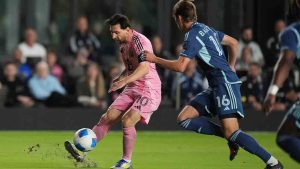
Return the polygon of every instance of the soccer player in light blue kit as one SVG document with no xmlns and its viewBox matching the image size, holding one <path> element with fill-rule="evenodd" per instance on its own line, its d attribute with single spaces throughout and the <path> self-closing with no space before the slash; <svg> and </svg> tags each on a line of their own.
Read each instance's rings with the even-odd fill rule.
<svg viewBox="0 0 300 169">
<path fill-rule="evenodd" d="M 180 72 L 184 71 L 191 59 L 196 58 L 198 64 L 202 69 L 208 80 L 210 87 L 209 89 L 199 94 L 182 110 L 177 119 L 180 126 L 185 129 L 194 131 L 203 134 L 214 135 L 225 138 L 229 141 L 229 146 L 232 152 L 230 156 L 231 161 L 239 150 L 232 145 L 237 145 L 262 159 L 266 164 L 266 169 L 282 169 L 283 167 L 280 162 L 264 149 L 250 136 L 239 129 L 238 119 L 244 117 L 241 100 L 240 91 L 240 81 L 236 74 L 234 69 L 237 53 L 237 42 L 235 39 L 201 23 L 197 22 L 196 8 L 192 1 L 186 0 L 180 0 L 173 8 L 173 16 L 179 29 L 185 32 L 184 45 L 184 49 L 177 60 L 166 60 L 146 52 L 145 57 L 146 60 L 156 63 L 165 68 Z M 217 115 L 222 125 L 220 126 L 210 121 L 207 117 L 211 117 Z M 226 57 L 222 48 L 222 44 L 228 47 L 228 60 Z"/>
<path fill-rule="evenodd" d="M 287 19 L 289 23 L 291 23 L 289 27 L 288 27 L 281 33 L 279 38 L 281 51 L 281 56 L 276 65 L 274 69 L 273 79 L 271 83 L 264 103 L 264 108 L 268 115 L 271 111 L 276 99 L 276 95 L 279 89 L 287 78 L 292 66 L 295 59 L 300 60 L 300 0 L 293 0 L 290 4 Z M 282 122 L 279 128 L 276 140 L 277 144 L 285 151 L 295 160 L 300 163 L 300 103 L 299 99 L 289 110 Z"/>
</svg>

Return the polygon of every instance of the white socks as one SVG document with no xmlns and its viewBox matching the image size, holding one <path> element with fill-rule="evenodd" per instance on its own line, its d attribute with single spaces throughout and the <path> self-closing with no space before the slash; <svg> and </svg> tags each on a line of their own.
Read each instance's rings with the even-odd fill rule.
<svg viewBox="0 0 300 169">
<path fill-rule="evenodd" d="M 272 156 L 270 158 L 266 163 L 268 165 L 273 166 L 278 164 L 278 160 Z"/>
</svg>

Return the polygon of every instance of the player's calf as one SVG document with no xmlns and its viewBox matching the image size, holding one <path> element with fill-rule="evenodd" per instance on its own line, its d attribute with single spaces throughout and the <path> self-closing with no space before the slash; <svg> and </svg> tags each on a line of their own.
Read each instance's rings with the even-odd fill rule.
<svg viewBox="0 0 300 169">
<path fill-rule="evenodd" d="M 92 130 L 93 130 L 97 137 L 97 142 L 104 138 L 107 134 L 112 126 L 112 122 L 107 116 L 107 114 L 103 114 L 98 123 L 94 126 Z"/>
<path fill-rule="evenodd" d="M 250 153 L 255 155 L 262 159 L 267 165 L 266 169 L 279 169 L 283 168 L 279 161 L 275 158 L 268 152 L 256 142 L 256 140 L 249 135 L 240 130 L 236 130 L 230 137 L 229 140 L 236 143 L 241 147 Z"/>
<path fill-rule="evenodd" d="M 106 136 L 113 124 L 114 124 L 120 120 L 122 112 L 116 109 L 112 108 L 110 108 L 106 113 L 102 115 L 98 123 L 93 127 L 93 131 L 94 131 L 97 137 L 97 141 L 98 141 L 102 139 Z"/>
<path fill-rule="evenodd" d="M 214 123 L 206 118 L 202 117 L 197 117 L 199 118 L 188 119 L 181 121 L 178 123 L 180 127 L 185 128 L 183 129 L 194 131 L 198 133 L 209 135 L 215 135 L 224 138 L 224 135 L 222 130 L 220 126 Z"/>
<path fill-rule="evenodd" d="M 220 126 L 214 123 L 208 119 L 203 117 L 200 117 L 192 119 L 187 119 L 182 121 L 178 123 L 181 127 L 187 130 L 195 131 L 195 132 L 208 135 L 214 135 L 224 138 L 224 135 L 222 130 Z M 235 158 L 238 153 L 239 147 L 236 143 L 229 141 L 228 140 L 228 144 L 230 151 L 229 158 L 231 162 L 234 158 Z"/>
</svg>

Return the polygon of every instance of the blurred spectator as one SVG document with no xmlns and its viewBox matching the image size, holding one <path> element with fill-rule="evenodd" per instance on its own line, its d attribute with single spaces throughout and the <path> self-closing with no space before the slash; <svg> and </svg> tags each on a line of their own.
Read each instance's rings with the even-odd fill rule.
<svg viewBox="0 0 300 169">
<path fill-rule="evenodd" d="M 238 60 L 236 64 L 236 67 L 237 73 L 239 77 L 247 75 L 248 69 L 251 62 L 251 58 L 253 58 L 253 53 L 251 48 L 247 46 L 245 46 L 242 50 L 241 57 L 242 58 Z"/>
<path fill-rule="evenodd" d="M 45 60 L 46 58 L 46 49 L 41 44 L 37 43 L 37 37 L 35 29 L 29 28 L 25 30 L 25 42 L 22 42 L 18 47 L 20 50 L 22 54 L 21 62 L 23 63 L 27 63 L 28 64 L 34 68 L 34 66 L 38 61 Z"/>
<path fill-rule="evenodd" d="M 164 90 L 163 95 L 163 96 L 166 95 L 170 100 L 175 99 L 173 98 L 172 97 L 172 89 L 175 78 L 177 73 L 175 73 L 175 72 L 168 69 L 165 69 L 163 79 L 164 80 L 162 84 L 163 90 Z M 177 58 L 178 58 L 183 49 L 183 44 L 181 43 L 177 45 L 176 45 L 174 53 L 176 59 Z"/>
<path fill-rule="evenodd" d="M 293 104 L 296 100 L 298 100 L 299 95 L 296 90 L 295 92 L 296 87 L 295 80 L 294 82 L 295 76 L 292 72 L 291 72 L 281 88 L 278 92 L 276 96 L 277 96 L 276 99 L 277 101 L 282 103 L 284 108 L 287 108 Z M 282 109 L 284 110 L 286 109 Z"/>
<path fill-rule="evenodd" d="M 167 59 L 171 58 L 171 54 L 167 50 L 163 49 L 163 44 L 160 36 L 156 35 L 152 37 L 151 42 L 153 47 L 153 51 L 156 56 Z M 157 65 L 157 69 L 159 76 L 163 79 L 161 79 L 163 82 L 164 78 L 163 80 L 164 76 L 164 71 L 166 70 L 162 68 L 158 66 Z"/>
<path fill-rule="evenodd" d="M 58 61 L 57 54 L 53 51 L 51 51 L 47 53 L 47 62 L 49 66 L 50 71 L 50 75 L 51 74 L 55 77 L 61 82 L 62 82 L 63 74 L 63 70 L 60 65 L 57 64 L 57 59 Z"/>
<path fill-rule="evenodd" d="M 76 99 L 67 96 L 65 90 L 58 80 L 53 76 L 49 74 L 49 68 L 47 63 L 45 62 L 39 62 L 36 66 L 36 73 L 29 81 L 29 88 L 35 99 L 46 104 L 46 106 L 53 107 L 61 107 L 78 106 Z"/>
<path fill-rule="evenodd" d="M 48 35 L 49 41 L 49 46 L 50 46 L 55 49 L 60 49 L 61 46 L 60 45 L 62 37 L 61 38 L 58 25 L 55 21 L 51 21 L 48 26 L 48 30 L 49 36 Z"/>
<path fill-rule="evenodd" d="M 80 49 L 76 55 L 76 59 L 71 63 L 67 65 L 67 77 L 66 84 L 68 92 L 69 93 L 73 95 L 74 94 L 76 94 L 76 85 L 79 78 L 85 75 L 86 65 L 87 67 L 88 61 L 88 52 L 86 49 L 82 48 L 83 49 Z"/>
<path fill-rule="evenodd" d="M 84 49 L 80 49 L 76 55 L 74 62 L 69 65 L 68 66 L 68 72 L 69 76 L 76 78 L 78 78 L 84 75 L 85 69 L 88 63 L 88 58 L 87 60 L 88 55 L 88 51 L 87 50 L 83 48 Z"/>
<path fill-rule="evenodd" d="M 285 21 L 280 19 L 275 22 L 274 28 L 274 32 L 272 36 L 267 40 L 266 49 L 267 47 L 267 55 L 265 55 L 265 59 L 269 62 L 266 62 L 266 67 L 272 70 L 276 63 L 279 57 L 280 52 L 279 43 L 279 34 L 286 26 Z"/>
<path fill-rule="evenodd" d="M 85 48 L 88 52 L 89 59 L 93 60 L 94 61 L 99 62 L 99 57 L 100 43 L 99 41 L 93 33 L 89 31 L 89 27 L 87 18 L 83 16 L 82 16 L 77 19 L 76 28 L 76 30 L 74 34 L 72 35 L 70 39 L 69 44 L 70 49 L 73 54 L 77 54 L 78 53 L 80 49 Z"/>
<path fill-rule="evenodd" d="M 191 60 L 193 61 L 190 61 L 184 73 L 179 76 L 178 83 L 173 83 L 173 85 L 172 90 L 173 90 L 172 94 L 174 94 L 172 98 L 175 99 L 176 97 L 175 95 L 178 91 L 177 87 L 179 87 L 180 97 L 180 107 L 187 104 L 195 95 L 208 88 L 208 84 L 207 79 L 197 72 L 196 69 L 197 64 L 195 60 Z"/>
<path fill-rule="evenodd" d="M 22 54 L 19 48 L 15 48 L 17 49 L 14 49 L 12 56 L 12 62 L 17 66 L 18 70 L 18 74 L 20 78 L 26 81 L 29 80 L 32 75 L 32 71 L 31 67 L 27 64 L 26 63 L 22 63 L 21 58 L 22 60 Z"/>
<path fill-rule="evenodd" d="M 81 78 L 78 82 L 77 85 L 77 89 L 78 101 L 84 105 L 94 107 L 106 108 L 106 104 L 105 97 L 106 94 L 105 83 L 102 72 L 101 71 L 96 63 L 89 63 L 87 67 L 86 75 L 82 77 Z"/>
<path fill-rule="evenodd" d="M 250 48 L 251 48 L 252 53 L 251 62 L 255 62 L 260 64 L 260 66 L 263 66 L 264 64 L 264 58 L 260 47 L 257 43 L 253 41 L 253 32 L 251 27 L 244 27 L 241 32 L 241 39 L 239 40 L 238 49 L 238 62 L 242 60 L 242 51 L 246 46 Z"/>
<path fill-rule="evenodd" d="M 107 88 L 108 86 L 107 91 L 108 89 L 111 85 L 114 79 L 118 78 L 120 74 L 121 74 L 124 69 L 123 67 L 118 64 L 114 64 L 109 68 L 108 75 L 106 82 L 107 82 L 106 84 Z M 111 104 L 119 95 L 123 89 L 119 89 L 119 90 L 108 93 L 108 104 Z"/>
<path fill-rule="evenodd" d="M 253 62 L 249 64 L 249 66 L 248 75 L 244 77 L 241 78 L 242 84 L 241 89 L 242 101 L 247 104 L 251 105 L 252 108 L 256 111 L 261 111 L 262 109 L 262 104 L 264 97 L 265 93 L 265 89 L 263 80 L 261 72 L 261 68 L 259 64 L 254 62 Z"/>
<path fill-rule="evenodd" d="M 8 107 L 17 107 L 19 106 L 30 107 L 34 105 L 34 101 L 31 99 L 30 94 L 27 87 L 26 86 L 25 82 L 23 81 L 17 76 L 18 72 L 17 67 L 14 63 L 10 62 L 5 65 L 4 70 L 4 77 L 5 78 L 1 79 L 1 84 L 6 87 L 7 91 L 5 102 L 5 106 Z"/>
<path fill-rule="evenodd" d="M 4 107 L 6 99 L 7 93 L 7 88 L 1 84 L 1 81 L 0 83 L 0 107 Z"/>
</svg>

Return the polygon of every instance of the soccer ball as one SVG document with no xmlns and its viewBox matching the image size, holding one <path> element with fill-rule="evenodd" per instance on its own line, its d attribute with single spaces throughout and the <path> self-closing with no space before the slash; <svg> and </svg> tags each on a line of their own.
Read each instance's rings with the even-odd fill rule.
<svg viewBox="0 0 300 169">
<path fill-rule="evenodd" d="M 95 133 L 90 129 L 86 128 L 81 128 L 83 129 L 80 129 L 75 133 L 73 141 L 76 148 L 81 151 L 83 152 L 87 152 L 93 150 L 95 147 L 97 142 L 97 138 Z"/>
</svg>

